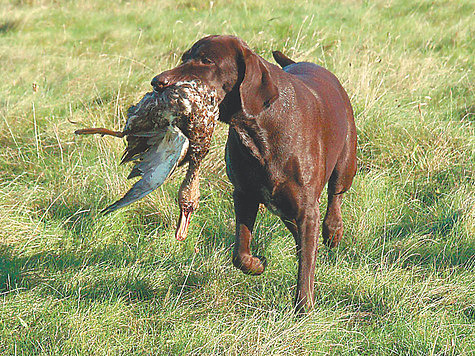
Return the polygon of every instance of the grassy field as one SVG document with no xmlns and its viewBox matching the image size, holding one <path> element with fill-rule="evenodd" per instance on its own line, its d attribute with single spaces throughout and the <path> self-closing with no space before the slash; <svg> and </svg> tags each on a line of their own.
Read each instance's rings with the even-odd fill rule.
<svg viewBox="0 0 475 356">
<path fill-rule="evenodd" d="M 138 1 L 0 1 L 0 297 L 0 355 L 170 354 L 295 355 L 305 354 L 380 355 L 475 355 L 475 181 L 474 8 L 471 0 L 449 1 L 313 1 L 303 2 L 242 0 L 174 0 Z M 227 127 L 220 125 L 203 171 L 201 208 L 192 221 L 190 235 L 182 244 L 173 238 L 178 211 L 175 196 L 184 171 L 142 202 L 105 217 L 97 213 L 127 190 L 130 185 L 125 179 L 130 168 L 117 165 L 125 143 L 114 138 L 74 137 L 73 130 L 90 125 L 121 129 L 127 107 L 149 90 L 151 77 L 177 64 L 183 51 L 198 39 L 212 33 L 238 35 L 267 60 L 276 48 L 296 59 L 317 62 L 335 73 L 348 91 L 355 110 L 359 139 L 359 171 L 343 205 L 345 236 L 340 247 L 332 252 L 321 246 L 316 269 L 316 309 L 308 317 L 297 319 L 291 314 L 297 266 L 293 239 L 277 218 L 262 208 L 258 218 L 253 250 L 269 259 L 267 271 L 260 277 L 246 276 L 233 268 L 230 260 L 233 238 L 232 186 L 225 176 L 223 153 Z"/>
</svg>

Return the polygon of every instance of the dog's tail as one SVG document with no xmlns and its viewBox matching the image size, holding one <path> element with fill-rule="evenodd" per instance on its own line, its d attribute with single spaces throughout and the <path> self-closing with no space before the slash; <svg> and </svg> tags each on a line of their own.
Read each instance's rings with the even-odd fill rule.
<svg viewBox="0 0 475 356">
<path fill-rule="evenodd" d="M 279 51 L 273 51 L 272 53 L 275 60 L 282 68 L 295 63 L 297 63 Z"/>
</svg>

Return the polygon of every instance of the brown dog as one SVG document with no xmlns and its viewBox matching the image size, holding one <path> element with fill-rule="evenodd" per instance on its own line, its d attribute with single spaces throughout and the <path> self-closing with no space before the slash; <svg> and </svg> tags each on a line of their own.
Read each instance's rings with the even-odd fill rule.
<svg viewBox="0 0 475 356">
<path fill-rule="evenodd" d="M 298 279 L 295 303 L 296 310 L 301 312 L 312 308 L 314 304 L 314 274 L 319 228 L 319 196 L 328 181 L 328 207 L 323 223 L 323 242 L 332 248 L 342 239 L 343 227 L 340 207 L 343 193 L 349 189 L 356 171 L 356 131 L 352 109 L 348 96 L 336 77 L 324 68 L 312 63 L 296 63 L 279 52 L 272 53 L 283 69 L 273 65 L 254 53 L 241 39 L 230 36 L 209 36 L 198 41 L 182 56 L 182 64 L 171 70 L 163 72 L 152 80 L 152 85 L 157 92 L 180 81 L 198 80 L 218 92 L 220 120 L 230 125 L 225 156 L 228 176 L 235 188 L 233 197 L 236 216 L 236 237 L 233 255 L 233 264 L 245 273 L 257 275 L 265 271 L 266 259 L 252 255 L 250 249 L 253 228 L 260 203 L 279 216 L 295 238 L 298 255 Z"/>
</svg>

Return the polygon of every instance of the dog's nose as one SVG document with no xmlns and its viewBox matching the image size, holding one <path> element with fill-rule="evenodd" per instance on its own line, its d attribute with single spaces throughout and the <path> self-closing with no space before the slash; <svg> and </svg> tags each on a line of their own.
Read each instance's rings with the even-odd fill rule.
<svg viewBox="0 0 475 356">
<path fill-rule="evenodd" d="M 169 78 L 166 77 L 161 74 L 159 75 L 158 75 L 152 79 L 151 84 L 155 91 L 159 91 L 162 90 L 167 87 L 170 86 L 170 82 Z"/>
</svg>

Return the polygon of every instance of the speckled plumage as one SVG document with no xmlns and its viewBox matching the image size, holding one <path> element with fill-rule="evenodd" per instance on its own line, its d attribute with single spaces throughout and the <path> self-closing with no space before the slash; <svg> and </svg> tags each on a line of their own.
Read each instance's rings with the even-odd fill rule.
<svg viewBox="0 0 475 356">
<path fill-rule="evenodd" d="M 135 161 L 135 165 L 127 178 L 141 177 L 121 199 L 105 209 L 103 213 L 108 213 L 130 204 L 148 194 L 157 188 L 163 183 L 179 164 L 190 161 L 189 171 L 180 189 L 180 203 L 185 204 L 187 199 L 192 199 L 192 195 L 199 196 L 199 192 L 191 192 L 192 187 L 200 187 L 192 180 L 198 180 L 198 168 L 201 161 L 209 150 L 211 139 L 219 113 L 216 98 L 216 94 L 194 81 L 178 83 L 159 94 L 155 92 L 147 93 L 138 104 L 130 107 L 127 114 L 128 118 L 123 132 L 127 140 L 127 146 L 120 163 Z"/>
<path fill-rule="evenodd" d="M 209 149 L 212 134 L 219 116 L 219 111 L 216 100 L 216 94 L 193 80 L 189 82 L 180 82 L 161 93 L 149 92 L 137 104 L 130 107 L 127 113 L 128 118 L 123 132 L 127 138 L 127 146 L 122 159 L 122 163 L 140 159 L 140 154 L 146 151 L 156 141 L 162 139 L 167 125 L 173 125 L 179 128 L 190 141 L 190 147 L 185 159 L 195 160 L 202 159 Z"/>
<path fill-rule="evenodd" d="M 201 161 L 209 151 L 211 140 L 219 115 L 217 93 L 196 81 L 177 82 L 159 93 L 155 91 L 146 94 L 137 104 L 130 107 L 127 112 L 127 121 L 123 131 L 114 131 L 103 128 L 88 128 L 75 131 L 76 135 L 93 134 L 109 135 L 117 137 L 126 137 L 127 146 L 122 157 L 121 163 L 133 161 L 135 164 L 128 178 L 141 177 L 121 199 L 104 209 L 103 213 L 109 213 L 134 202 L 142 198 L 160 186 L 173 172 L 178 165 L 189 161 L 188 171 L 179 191 L 180 217 L 177 226 L 176 238 L 181 240 L 186 237 L 192 212 L 198 207 L 199 195 L 199 170 Z"/>
</svg>

